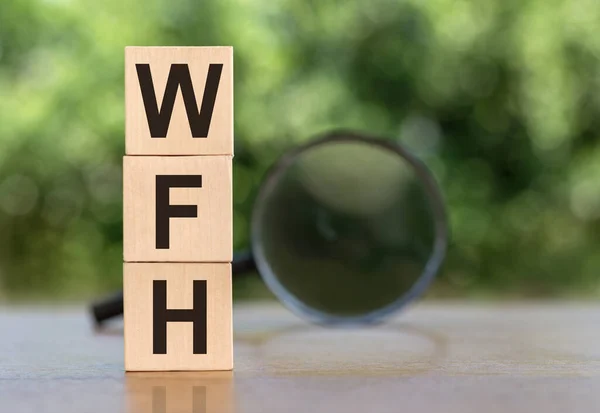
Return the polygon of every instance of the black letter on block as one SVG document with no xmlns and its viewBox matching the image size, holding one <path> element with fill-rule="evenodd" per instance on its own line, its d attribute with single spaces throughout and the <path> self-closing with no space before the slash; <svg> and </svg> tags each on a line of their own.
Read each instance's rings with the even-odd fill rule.
<svg viewBox="0 0 600 413">
<path fill-rule="evenodd" d="M 193 138 L 207 138 L 220 80 L 223 64 L 210 64 L 207 75 L 201 108 L 199 112 L 188 65 L 184 64 L 172 64 L 170 69 L 160 110 L 159 109 L 149 64 L 136 64 L 137 74 L 150 132 L 152 138 L 166 138 L 178 89 L 180 87 L 191 131 Z"/>
<path fill-rule="evenodd" d="M 170 217 L 189 218 L 197 218 L 197 206 L 193 205 L 170 205 L 169 198 L 170 188 L 202 188 L 202 175 L 156 175 L 156 249 L 169 249 L 170 245 Z"/>
<path fill-rule="evenodd" d="M 207 354 L 207 280 L 193 280 L 193 309 L 167 309 L 167 286 L 166 280 L 153 280 L 153 354 L 167 354 L 167 322 L 193 322 L 193 354 Z"/>
</svg>

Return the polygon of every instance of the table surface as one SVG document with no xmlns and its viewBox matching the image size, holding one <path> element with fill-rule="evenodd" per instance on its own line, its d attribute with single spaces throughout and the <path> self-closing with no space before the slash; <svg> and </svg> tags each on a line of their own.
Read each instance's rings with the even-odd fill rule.
<svg viewBox="0 0 600 413">
<path fill-rule="evenodd" d="M 365 329 L 327 329 L 306 324 L 275 304 L 237 306 L 234 311 L 235 347 L 235 372 L 143 373 L 124 373 L 122 324 L 118 322 L 101 331 L 94 331 L 85 311 L 75 308 L 0 308 L 0 412 L 126 412 L 130 413 L 213 412 L 446 412 L 590 412 L 600 410 L 600 305 L 575 303 L 480 305 L 453 303 L 427 303 L 413 307 L 385 326 Z"/>
</svg>

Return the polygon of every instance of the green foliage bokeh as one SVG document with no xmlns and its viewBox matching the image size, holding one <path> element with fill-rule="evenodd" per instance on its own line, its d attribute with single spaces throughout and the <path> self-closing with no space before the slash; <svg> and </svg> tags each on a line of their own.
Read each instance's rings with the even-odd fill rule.
<svg viewBox="0 0 600 413">
<path fill-rule="evenodd" d="M 600 5 L 596 0 L 401 0 L 344 1 L 266 0 L 109 0 L 98 2 L 75 0 L 2 0 L 0 8 L 0 295 L 44 294 L 58 296 L 87 295 L 119 287 L 122 263 L 121 160 L 124 150 L 123 54 L 126 45 L 234 45 L 235 54 L 235 118 L 236 152 L 234 172 L 235 248 L 247 247 L 251 204 L 263 173 L 282 149 L 331 128 L 351 128 L 399 140 L 431 166 L 446 196 L 452 235 L 447 264 L 434 290 L 442 294 L 486 294 L 541 295 L 598 294 L 600 260 L 600 38 L 597 34 Z"/>
</svg>

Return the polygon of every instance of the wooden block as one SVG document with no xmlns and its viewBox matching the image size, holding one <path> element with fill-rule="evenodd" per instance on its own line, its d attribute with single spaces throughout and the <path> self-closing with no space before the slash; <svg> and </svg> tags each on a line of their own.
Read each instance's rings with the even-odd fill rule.
<svg viewBox="0 0 600 413">
<path fill-rule="evenodd" d="M 232 340 L 232 295 L 231 264 L 224 263 L 124 263 L 124 311 L 125 367 L 126 371 L 229 370 L 233 369 Z"/>
<path fill-rule="evenodd" d="M 123 163 L 124 217 L 124 262 L 232 262 L 232 158 L 228 156 L 158 157 L 125 156 Z"/>
<path fill-rule="evenodd" d="M 229 371 L 221 371 L 217 372 L 143 372 L 127 373 L 126 378 L 127 413 L 161 413 L 174 412 L 207 413 L 215 412 L 224 413 L 233 413 L 234 409 L 233 392 L 233 373 Z"/>
<path fill-rule="evenodd" d="M 126 155 L 233 155 L 233 47 L 126 47 L 125 52 L 126 145 Z"/>
</svg>

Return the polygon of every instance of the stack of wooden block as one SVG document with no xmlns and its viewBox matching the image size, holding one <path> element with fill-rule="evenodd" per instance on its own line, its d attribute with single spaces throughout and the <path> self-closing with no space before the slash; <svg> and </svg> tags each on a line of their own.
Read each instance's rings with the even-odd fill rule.
<svg viewBox="0 0 600 413">
<path fill-rule="evenodd" d="M 124 204 L 124 288 L 125 368 L 130 371 L 201 370 L 228 370 L 232 369 L 232 178 L 233 136 L 233 49 L 229 47 L 127 47 L 125 53 L 126 155 L 123 162 Z"/>
</svg>

